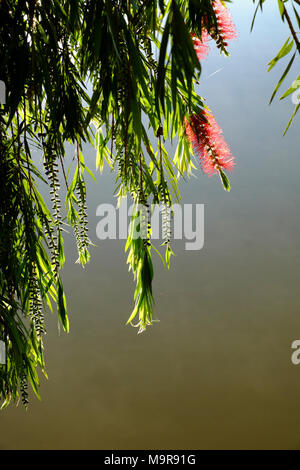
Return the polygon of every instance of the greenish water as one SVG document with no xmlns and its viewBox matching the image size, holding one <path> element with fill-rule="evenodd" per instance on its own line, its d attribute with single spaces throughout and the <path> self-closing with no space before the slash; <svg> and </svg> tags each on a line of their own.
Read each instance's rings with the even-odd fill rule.
<svg viewBox="0 0 300 470">
<path fill-rule="evenodd" d="M 42 404 L 34 398 L 27 414 L 22 406 L 9 408 L 0 414 L 0 449 L 40 448 L 152 449 L 157 448 L 187 449 L 244 448 L 300 448 L 300 368 L 291 364 L 291 342 L 300 338 L 299 270 L 300 266 L 299 233 L 300 189 L 299 120 L 283 140 L 282 131 L 293 108 L 289 100 L 268 107 L 267 102 L 281 69 L 266 74 L 266 64 L 277 52 L 287 35 L 277 18 L 278 13 L 269 9 L 258 21 L 253 34 L 249 35 L 251 1 L 235 3 L 232 9 L 241 38 L 231 46 L 232 56 L 228 61 L 214 52 L 204 64 L 200 94 L 206 97 L 237 159 L 237 166 L 232 176 L 232 193 L 226 194 L 217 180 L 198 174 L 182 187 L 183 202 L 205 203 L 205 246 L 200 252 L 184 252 L 184 242 L 173 243 L 177 255 L 168 274 L 155 256 L 155 310 L 160 322 L 141 335 L 125 324 L 132 307 L 133 281 L 126 267 L 123 241 L 96 241 L 96 208 L 98 204 L 112 201 L 112 177 L 108 172 L 96 185 L 91 181 L 89 188 L 90 236 L 99 246 L 92 250 L 92 261 L 84 271 L 72 262 L 76 259 L 75 246 L 71 235 L 67 237 L 66 250 L 69 258 L 63 274 L 70 315 L 71 333 L 58 335 L 55 315 L 48 318 L 46 344 L 48 381 L 42 379 Z M 91 167 L 94 167 L 94 153 L 90 149 L 86 155 Z M 214 72 L 221 68 L 220 72 L 208 78 Z"/>
</svg>

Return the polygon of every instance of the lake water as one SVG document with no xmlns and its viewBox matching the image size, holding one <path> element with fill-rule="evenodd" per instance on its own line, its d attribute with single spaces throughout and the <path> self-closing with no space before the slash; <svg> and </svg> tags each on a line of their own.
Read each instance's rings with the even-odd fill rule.
<svg viewBox="0 0 300 470">
<path fill-rule="evenodd" d="M 266 65 L 275 56 L 288 34 L 281 24 L 275 3 L 259 16 L 253 33 L 249 34 L 253 4 L 249 2 L 234 2 L 232 10 L 240 37 L 230 48 L 232 55 L 227 60 L 214 51 L 203 65 L 201 91 L 214 113 L 237 160 L 237 166 L 231 178 L 232 192 L 226 195 L 217 178 L 209 178 L 199 172 L 182 186 L 183 202 L 205 204 L 205 246 L 200 252 L 184 251 L 184 242 L 174 242 L 175 255 L 170 272 L 165 271 L 158 257 L 154 254 L 155 271 L 154 290 L 156 315 L 161 321 L 140 335 L 125 323 L 132 309 L 134 285 L 131 274 L 127 272 L 124 242 L 96 240 L 96 208 L 98 204 L 113 201 L 113 176 L 107 171 L 96 183 L 89 182 L 89 211 L 90 237 L 99 246 L 92 248 L 92 260 L 85 270 L 74 264 L 76 254 L 73 238 L 69 234 L 66 241 L 67 262 L 63 274 L 70 318 L 71 333 L 58 335 L 56 315 L 48 317 L 45 343 L 48 381 L 42 379 L 42 404 L 34 398 L 27 413 L 22 406 L 9 408 L 0 413 L 0 449 L 36 448 L 131 449 L 300 448 L 300 368 L 291 363 L 291 343 L 300 337 L 299 271 L 300 267 L 299 230 L 300 188 L 299 119 L 283 139 L 282 132 L 293 108 L 290 99 L 268 106 L 269 97 L 279 78 L 282 65 L 267 75 Z M 95 152 L 88 148 L 85 158 L 94 169 Z"/>
</svg>

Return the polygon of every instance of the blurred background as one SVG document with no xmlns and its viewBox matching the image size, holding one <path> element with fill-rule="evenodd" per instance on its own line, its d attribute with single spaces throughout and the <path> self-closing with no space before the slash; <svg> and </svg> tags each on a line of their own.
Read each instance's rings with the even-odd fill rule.
<svg viewBox="0 0 300 470">
<path fill-rule="evenodd" d="M 100 203 L 116 203 L 113 193 L 114 176 L 107 169 L 95 184 L 89 176 L 88 198 L 90 237 L 97 246 L 91 249 L 92 260 L 84 270 L 76 264 L 76 247 L 72 234 L 67 235 L 65 244 L 67 260 L 63 275 L 70 319 L 70 334 L 58 333 L 56 314 L 48 316 L 45 343 L 48 381 L 41 377 L 41 403 L 32 395 L 29 410 L 12 406 L 0 413 L 0 449 L 135 449 L 300 448 L 300 367 L 291 363 L 291 343 L 300 337 L 299 269 L 300 265 L 299 232 L 300 175 L 299 124 L 297 117 L 286 137 L 281 136 L 293 109 L 291 99 L 268 106 L 268 101 L 284 67 L 284 62 L 268 74 L 267 63 L 275 56 L 289 34 L 280 20 L 276 2 L 266 2 L 264 14 L 258 14 L 254 32 L 249 32 L 254 8 L 251 2 L 235 1 L 231 9 L 240 37 L 230 45 L 231 57 L 226 60 L 214 48 L 203 65 L 200 90 L 215 115 L 238 163 L 231 178 L 232 190 L 230 194 L 225 193 L 217 177 L 209 178 L 199 171 L 181 186 L 183 202 L 205 204 L 205 244 L 201 251 L 184 251 L 184 241 L 176 241 L 170 272 L 165 271 L 158 256 L 153 254 L 155 269 L 154 289 L 156 317 L 161 321 L 141 335 L 125 324 L 133 306 L 134 282 L 127 271 L 124 241 L 96 240 L 96 208 Z M 85 158 L 91 168 L 95 170 L 95 150 L 86 146 Z M 286 87 L 297 77 L 292 75 Z"/>
</svg>

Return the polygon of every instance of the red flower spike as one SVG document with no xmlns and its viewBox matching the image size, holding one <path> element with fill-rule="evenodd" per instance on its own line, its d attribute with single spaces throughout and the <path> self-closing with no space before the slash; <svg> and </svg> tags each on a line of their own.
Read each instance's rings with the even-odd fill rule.
<svg viewBox="0 0 300 470">
<path fill-rule="evenodd" d="M 229 147 L 225 141 L 221 129 L 211 112 L 204 110 L 201 116 L 194 114 L 190 116 L 190 121 L 186 121 L 186 134 L 189 141 L 192 144 L 194 153 L 199 157 L 201 166 L 204 172 L 211 176 L 218 173 L 222 170 L 232 170 L 234 166 L 234 158 Z"/>
<path fill-rule="evenodd" d="M 203 31 L 201 39 L 200 39 L 195 35 L 193 33 L 192 38 L 196 54 L 199 61 L 200 62 L 207 57 L 208 54 L 210 49 L 208 44 L 209 38 L 209 36 L 206 30 L 204 31 Z"/>
<path fill-rule="evenodd" d="M 216 42 L 218 47 L 226 54 L 227 54 L 226 48 L 228 47 L 228 41 L 232 40 L 237 38 L 237 32 L 229 10 L 222 4 L 220 0 L 214 0 L 213 6 L 217 19 L 218 29 L 218 33 L 214 28 L 209 31 L 209 34 L 204 27 L 202 32 L 201 39 L 194 34 L 192 34 L 192 37 L 196 54 L 200 62 L 207 57 L 210 49 L 208 43 L 210 35 Z M 204 26 L 206 22 L 204 18 Z"/>
<path fill-rule="evenodd" d="M 223 43 L 226 48 L 227 44 L 227 41 L 237 38 L 237 33 L 236 28 L 232 19 L 232 17 L 228 9 L 222 4 L 220 0 L 214 0 L 213 7 L 217 18 L 219 33 L 221 37 Z"/>
</svg>

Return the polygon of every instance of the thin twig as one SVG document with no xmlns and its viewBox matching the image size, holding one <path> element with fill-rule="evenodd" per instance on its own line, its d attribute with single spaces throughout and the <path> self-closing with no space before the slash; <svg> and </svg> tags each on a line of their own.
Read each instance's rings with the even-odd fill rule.
<svg viewBox="0 0 300 470">
<path fill-rule="evenodd" d="M 78 169 L 79 175 L 81 178 L 81 168 L 80 159 L 79 150 L 79 146 L 78 141 L 76 141 L 77 145 L 77 153 Z"/>
<path fill-rule="evenodd" d="M 114 137 L 114 109 L 113 109 L 112 113 L 112 117 L 111 134 L 111 159 L 113 154 Z"/>
<path fill-rule="evenodd" d="M 140 174 L 140 190 L 143 197 L 143 173 L 142 164 L 141 153 L 139 154 L 139 158 Z"/>
<path fill-rule="evenodd" d="M 28 175 L 30 190 L 30 196 L 32 197 L 33 188 L 32 184 L 31 173 L 30 167 L 29 156 L 27 151 L 28 145 L 26 134 L 26 124 L 27 126 L 26 119 L 26 104 L 25 93 L 24 96 L 24 142 L 25 152 L 28 168 Z"/>
<path fill-rule="evenodd" d="M 60 153 L 59 156 L 62 168 L 64 178 L 67 189 L 68 191 L 69 189 L 69 188 L 65 172 L 65 170 L 62 157 Z"/>
<path fill-rule="evenodd" d="M 283 5 L 284 10 L 283 15 L 287 20 L 290 30 L 296 44 L 297 48 L 300 54 L 300 42 L 298 39 L 297 34 L 293 26 L 293 24 L 288 13 L 284 4 Z M 300 2 L 299 3 L 300 5 Z"/>
</svg>

